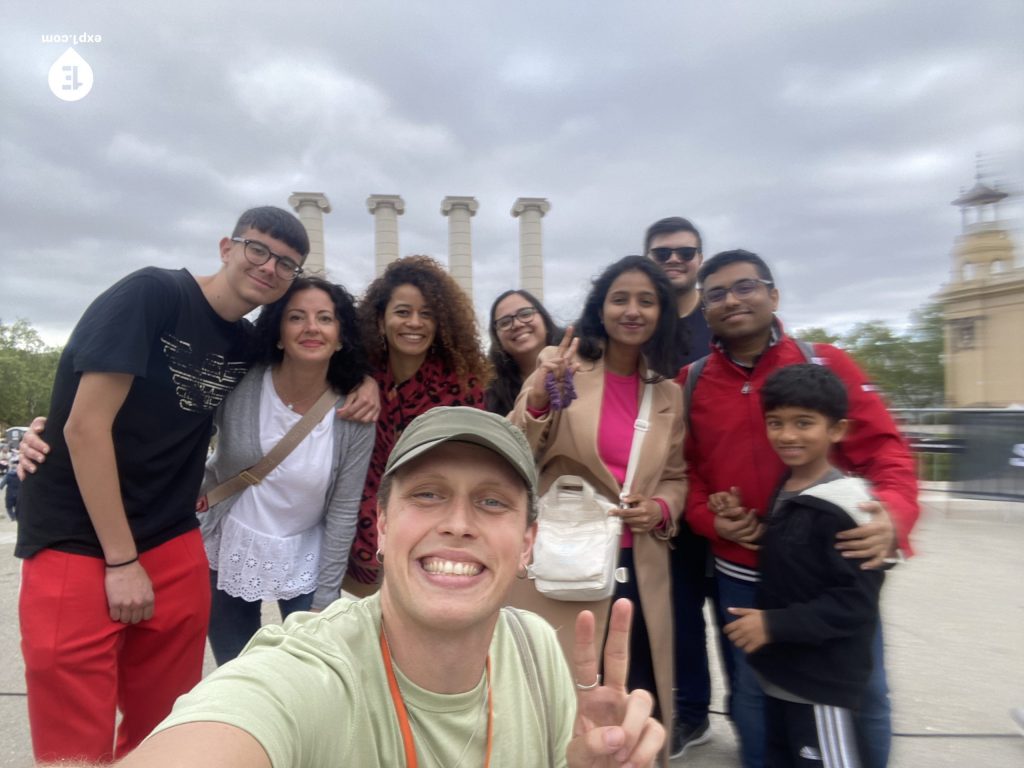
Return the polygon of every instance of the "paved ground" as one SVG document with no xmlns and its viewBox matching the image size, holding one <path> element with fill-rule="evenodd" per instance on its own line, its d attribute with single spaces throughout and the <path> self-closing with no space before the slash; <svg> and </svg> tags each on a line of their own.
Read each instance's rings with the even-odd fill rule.
<svg viewBox="0 0 1024 768">
<path fill-rule="evenodd" d="M 941 494 L 922 494 L 925 513 L 914 536 L 917 557 L 890 572 L 883 590 L 882 604 L 889 681 L 892 691 L 894 739 L 890 765 L 894 768 L 1024 767 L 1024 741 L 1007 715 L 1010 707 L 1024 704 L 1024 505 L 949 499 Z M 712 716 L 713 739 L 672 762 L 673 767 L 738 768 L 735 737 L 724 715 Z M 721 677 L 715 665 L 713 709 L 723 712 Z"/>
<path fill-rule="evenodd" d="M 940 494 L 924 495 L 926 511 L 915 540 L 919 555 L 910 563 L 891 572 L 882 595 L 889 676 L 892 692 L 895 736 L 891 766 L 928 768 L 1024 766 L 1024 740 L 1014 729 L 1007 713 L 1010 707 L 1024 705 L 1024 504 L 951 501 Z M 14 524 L 0 521 L 0 614 L 7 619 L 0 623 L 0 718 L 0 767 L 20 768 L 31 764 L 17 623 L 18 565 L 12 554 Z M 673 762 L 673 766 L 730 768 L 737 765 L 734 737 L 724 716 L 712 715 L 713 740 Z M 721 678 L 716 674 L 713 709 L 722 712 Z"/>
</svg>

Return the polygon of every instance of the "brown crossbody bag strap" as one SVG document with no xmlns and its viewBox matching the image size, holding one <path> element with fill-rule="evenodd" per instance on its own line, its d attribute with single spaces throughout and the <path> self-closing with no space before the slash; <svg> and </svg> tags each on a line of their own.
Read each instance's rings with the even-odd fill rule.
<svg viewBox="0 0 1024 768">
<path fill-rule="evenodd" d="M 211 507 L 250 486 L 259 484 L 311 431 L 316 424 L 332 409 L 339 397 L 329 386 L 316 402 L 267 454 L 254 465 L 216 487 L 207 494 L 207 506 Z"/>
</svg>

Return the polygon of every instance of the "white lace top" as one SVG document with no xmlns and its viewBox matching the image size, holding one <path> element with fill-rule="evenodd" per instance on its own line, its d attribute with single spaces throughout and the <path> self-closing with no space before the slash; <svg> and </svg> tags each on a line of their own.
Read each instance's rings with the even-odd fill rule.
<svg viewBox="0 0 1024 768">
<path fill-rule="evenodd" d="M 323 529 L 322 523 L 331 471 L 334 410 L 330 410 L 303 441 L 258 485 L 246 489 L 234 504 L 218 530 L 204 541 L 210 566 L 218 572 L 218 588 L 233 596 L 250 601 L 288 599 L 316 590 Z M 269 367 L 264 375 L 260 400 L 260 445 L 264 453 L 270 450 L 302 416 L 286 407 L 275 392 Z"/>
</svg>

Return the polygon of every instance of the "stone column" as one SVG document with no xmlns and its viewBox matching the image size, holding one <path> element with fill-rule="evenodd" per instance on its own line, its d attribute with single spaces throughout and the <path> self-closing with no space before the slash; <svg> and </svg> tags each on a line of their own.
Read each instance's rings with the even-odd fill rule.
<svg viewBox="0 0 1024 768">
<path fill-rule="evenodd" d="M 541 219 L 550 209 L 550 203 L 544 198 L 520 197 L 515 201 L 511 210 L 511 216 L 519 218 L 520 235 L 519 240 L 520 248 L 519 261 L 520 281 L 519 286 L 535 295 L 539 300 L 543 302 L 543 259 Z"/>
<path fill-rule="evenodd" d="M 323 214 L 331 212 L 331 206 L 328 199 L 324 194 L 317 192 L 294 192 L 288 199 L 288 203 L 295 211 L 306 229 L 310 243 L 310 251 L 304 264 L 305 273 L 321 276 L 325 273 L 325 247 L 323 227 Z"/>
<path fill-rule="evenodd" d="M 404 213 L 404 202 L 400 195 L 370 195 L 366 202 L 370 213 L 375 217 L 375 274 L 379 276 L 383 273 L 388 263 L 399 258 L 398 216 Z"/>
<path fill-rule="evenodd" d="M 441 203 L 441 213 L 448 217 L 449 249 L 449 272 L 472 301 L 473 294 L 472 273 L 471 218 L 478 209 L 478 202 L 474 197 L 446 196 Z"/>
</svg>

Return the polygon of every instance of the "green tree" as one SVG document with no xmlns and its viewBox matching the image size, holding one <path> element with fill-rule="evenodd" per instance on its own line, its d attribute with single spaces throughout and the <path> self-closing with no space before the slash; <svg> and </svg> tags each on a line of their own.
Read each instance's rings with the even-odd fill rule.
<svg viewBox="0 0 1024 768">
<path fill-rule="evenodd" d="M 809 328 L 797 330 L 793 336 L 803 341 L 814 343 L 836 344 L 840 341 L 840 337 L 821 327 L 809 327 Z"/>
<path fill-rule="evenodd" d="M 911 326 L 907 335 L 912 344 L 914 355 L 913 367 L 917 375 L 920 398 L 928 402 L 926 407 L 939 407 L 945 403 L 945 374 L 944 370 L 945 338 L 945 322 L 942 306 L 939 302 L 929 302 L 911 313 Z"/>
<path fill-rule="evenodd" d="M 913 388 L 912 353 L 908 341 L 882 321 L 860 322 L 842 336 L 842 344 L 888 398 L 893 405 L 909 406 Z"/>
<path fill-rule="evenodd" d="M 911 316 L 911 326 L 901 334 L 883 321 L 862 322 L 840 336 L 817 326 L 796 332 L 796 338 L 817 343 L 832 343 L 846 350 L 857 362 L 884 394 L 891 405 L 899 407 L 936 407 L 942 405 L 944 396 L 943 341 L 944 330 L 941 304 L 929 303 L 915 310 Z"/>
<path fill-rule="evenodd" d="M 7 426 L 16 425 L 26 425 L 33 416 L 47 414 L 52 387 L 60 354 L 60 349 L 47 346 L 29 322 L 22 318 L 9 325 L 0 321 L 0 424 Z"/>
</svg>

